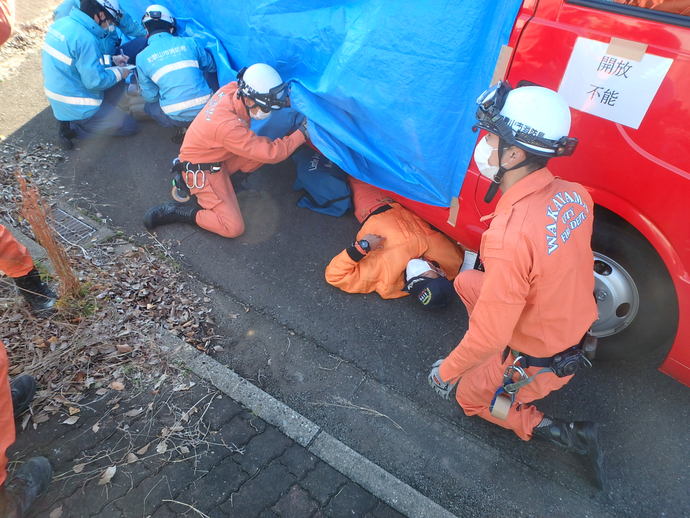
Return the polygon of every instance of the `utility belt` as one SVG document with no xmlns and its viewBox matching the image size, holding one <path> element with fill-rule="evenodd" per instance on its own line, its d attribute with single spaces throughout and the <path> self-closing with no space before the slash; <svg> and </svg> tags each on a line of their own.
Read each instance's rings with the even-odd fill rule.
<svg viewBox="0 0 690 518">
<path fill-rule="evenodd" d="M 189 200 L 191 195 L 190 188 L 201 189 L 205 187 L 206 183 L 206 173 L 213 174 L 220 172 L 222 168 L 222 163 L 218 162 L 208 163 L 194 163 L 187 161 L 182 161 L 178 158 L 176 158 L 171 169 L 172 177 L 172 198 L 179 202 L 185 202 Z"/>
<path fill-rule="evenodd" d="M 512 355 L 513 361 L 505 370 L 502 384 L 496 391 L 490 406 L 490 411 L 493 417 L 505 420 L 519 390 L 519 389 L 530 383 L 539 375 L 545 373 L 552 373 L 559 377 L 565 377 L 573 375 L 582 368 L 591 368 L 592 364 L 590 359 L 596 347 L 596 338 L 587 333 L 578 344 L 550 357 L 536 357 L 521 353 L 508 347 L 504 351 L 502 357 L 502 364 Z M 540 367 L 539 371 L 529 377 L 526 370 L 531 367 Z"/>
</svg>

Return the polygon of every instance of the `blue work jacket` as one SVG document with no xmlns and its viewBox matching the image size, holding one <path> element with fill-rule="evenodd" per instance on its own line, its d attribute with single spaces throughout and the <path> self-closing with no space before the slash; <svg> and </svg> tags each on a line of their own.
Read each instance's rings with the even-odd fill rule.
<svg viewBox="0 0 690 518">
<path fill-rule="evenodd" d="M 159 102 L 163 112 L 174 120 L 191 121 L 203 107 L 213 93 L 204 76 L 204 72 L 215 72 L 215 64 L 211 55 L 191 37 L 178 37 L 162 31 L 149 37 L 148 45 L 137 55 L 137 74 L 142 96 L 146 102 Z"/>
<path fill-rule="evenodd" d="M 141 37 L 145 37 L 147 33 L 140 21 L 135 21 L 130 15 L 123 11 L 123 15 L 115 31 L 107 33 L 107 37 L 101 40 L 101 45 L 102 53 L 107 56 L 115 54 L 116 48 L 121 42 L 123 34 L 130 39 Z M 56 20 L 68 16 L 73 8 L 79 9 L 80 4 L 80 0 L 65 0 L 53 11 L 53 18 Z"/>
<path fill-rule="evenodd" d="M 121 72 L 116 68 L 106 68 L 102 63 L 102 56 L 99 42 L 108 34 L 93 19 L 80 10 L 74 8 L 69 15 L 54 22 L 47 31 L 42 51 L 42 63 L 45 93 L 48 98 L 56 118 L 61 121 L 71 121 L 87 119 L 95 113 L 102 103 L 104 92 L 122 79 Z"/>
</svg>

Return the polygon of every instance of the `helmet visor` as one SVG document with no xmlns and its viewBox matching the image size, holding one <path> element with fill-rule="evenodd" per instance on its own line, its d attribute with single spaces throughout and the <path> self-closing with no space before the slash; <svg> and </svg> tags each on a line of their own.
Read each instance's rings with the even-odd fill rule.
<svg viewBox="0 0 690 518">
<path fill-rule="evenodd" d="M 477 99 L 476 126 L 497 135 L 508 144 L 517 146 L 530 153 L 542 156 L 566 156 L 572 154 L 577 144 L 577 139 L 565 136 L 557 140 L 548 139 L 541 133 L 533 128 L 527 127 L 521 124 L 517 126 L 511 125 L 511 121 L 500 115 L 508 95 L 512 89 L 509 83 L 505 81 L 500 81 L 485 91 Z"/>
</svg>

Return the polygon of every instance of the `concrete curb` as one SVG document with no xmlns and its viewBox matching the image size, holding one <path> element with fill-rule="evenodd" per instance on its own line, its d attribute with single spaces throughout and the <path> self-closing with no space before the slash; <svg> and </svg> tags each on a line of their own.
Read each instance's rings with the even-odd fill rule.
<svg viewBox="0 0 690 518">
<path fill-rule="evenodd" d="M 313 454 L 399 512 L 411 518 L 451 518 L 455 515 L 321 429 L 318 425 L 254 385 L 229 368 L 190 346 L 167 331 L 162 330 L 158 336 L 160 342 L 170 348 L 173 358 L 183 363 L 186 368 L 253 412 L 267 422 L 277 427 L 286 435 L 308 449 Z"/>
</svg>

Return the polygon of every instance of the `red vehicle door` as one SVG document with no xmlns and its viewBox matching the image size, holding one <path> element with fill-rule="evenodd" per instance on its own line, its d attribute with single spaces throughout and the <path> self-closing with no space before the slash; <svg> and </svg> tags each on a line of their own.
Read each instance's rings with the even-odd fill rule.
<svg viewBox="0 0 690 518">
<path fill-rule="evenodd" d="M 514 47 L 507 78 L 514 87 L 522 79 L 559 91 L 570 101 L 573 119 L 571 135 L 581 140 L 574 156 L 551 160 L 549 168 L 558 176 L 584 184 L 592 194 L 596 203 L 594 240 L 596 289 L 600 317 L 593 329 L 600 338 L 599 357 L 616 358 L 638 356 L 664 359 L 661 370 L 690 386 L 690 273 L 690 233 L 687 229 L 689 212 L 684 202 L 690 194 L 690 154 L 685 151 L 690 134 L 690 43 L 690 17 L 639 8 L 603 0 L 540 0 L 536 7 L 530 3 L 510 42 Z M 475 251 L 484 227 L 478 217 L 491 212 L 494 205 L 482 202 L 489 182 L 478 174 L 472 162 L 459 197 L 459 212 L 454 226 L 451 211 L 417 204 L 409 205 L 442 230 Z"/>
</svg>

